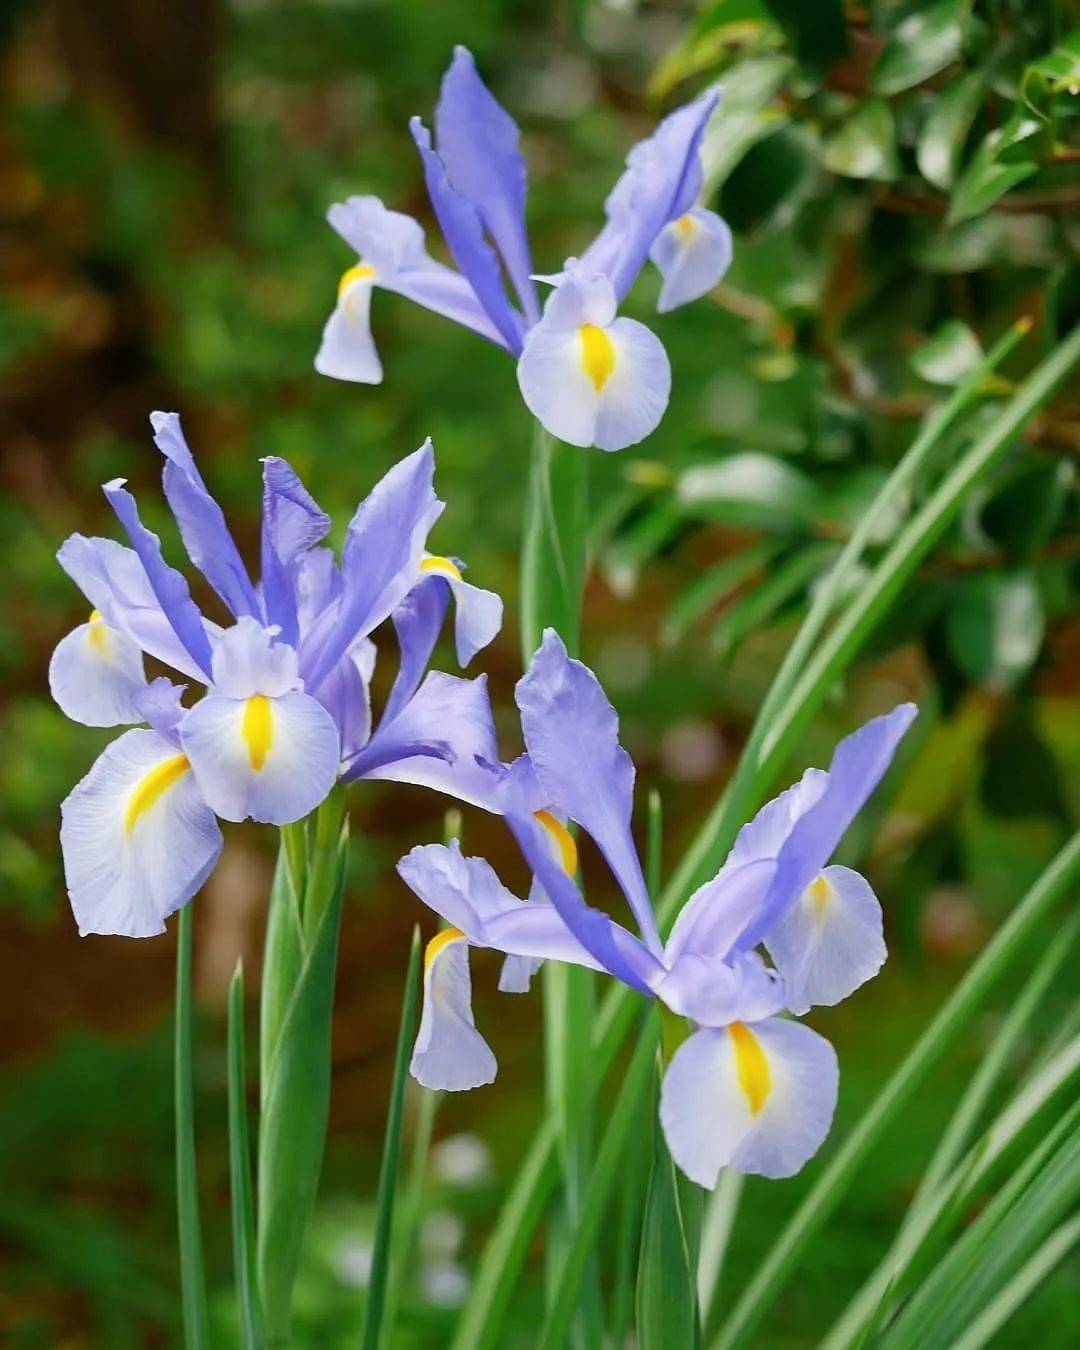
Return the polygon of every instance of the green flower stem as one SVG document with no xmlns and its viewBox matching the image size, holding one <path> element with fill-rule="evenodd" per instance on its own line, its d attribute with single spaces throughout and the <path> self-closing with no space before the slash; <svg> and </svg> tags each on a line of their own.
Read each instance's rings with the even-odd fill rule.
<svg viewBox="0 0 1080 1350">
<path fill-rule="evenodd" d="M 520 601 L 522 661 L 526 668 L 549 626 L 559 633 L 572 656 L 578 653 L 580 642 L 580 612 L 586 562 L 587 510 L 587 459 L 584 450 L 557 442 L 537 424 L 534 434 L 522 548 Z M 578 1223 L 590 1168 L 593 1100 L 596 1086 L 588 1049 L 595 1002 L 595 976 L 585 969 L 548 962 L 543 969 L 546 1083 L 548 1103 L 556 1119 L 563 1181 L 562 1202 L 552 1215 L 549 1239 L 549 1277 L 555 1279 Z M 574 1344 L 595 1345 L 599 1332 L 598 1287 L 594 1276 L 585 1280 L 583 1291 L 584 1314 L 574 1327 Z"/>
<path fill-rule="evenodd" d="M 176 1180 L 184 1338 L 186 1350 L 202 1350 L 210 1345 L 202 1244 L 198 1205 L 192 1074 L 192 1015 L 191 998 L 192 930 L 191 907 L 189 902 L 179 911 L 176 984 L 174 1077 Z"/>
<path fill-rule="evenodd" d="M 242 1350 L 260 1350 L 264 1344 L 258 1300 L 251 1168 L 246 1099 L 247 1084 L 244 1033 L 244 1001 L 242 964 L 238 961 L 228 992 L 228 1097 L 230 1180 L 235 1281 Z"/>
</svg>

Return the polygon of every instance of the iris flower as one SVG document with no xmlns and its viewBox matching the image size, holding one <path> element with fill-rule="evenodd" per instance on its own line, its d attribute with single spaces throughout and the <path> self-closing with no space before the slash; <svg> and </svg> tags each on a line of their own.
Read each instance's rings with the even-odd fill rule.
<svg viewBox="0 0 1080 1350">
<path fill-rule="evenodd" d="M 549 630 L 517 692 L 530 773 L 546 806 L 536 814 L 524 815 L 520 799 L 507 816 L 533 874 L 532 893 L 524 903 L 504 887 L 486 860 L 464 856 L 457 845 L 418 847 L 399 862 L 399 873 L 420 899 L 450 924 L 428 944 L 425 961 L 425 1007 L 412 1061 L 412 1073 L 426 1086 L 462 1090 L 493 1080 L 495 1058 L 474 1023 L 470 1002 L 468 946 L 493 948 L 507 954 L 500 987 L 521 990 L 540 961 L 552 958 L 606 972 L 644 995 L 656 998 L 693 1028 L 668 1065 L 661 1089 L 660 1118 L 672 1156 L 689 1178 L 711 1189 L 723 1168 L 779 1178 L 796 1173 L 816 1151 L 828 1132 L 839 1086 L 836 1054 L 823 1036 L 784 1014 L 837 1003 L 878 972 L 886 956 L 880 906 L 864 877 L 828 861 L 846 829 L 885 771 L 916 710 L 909 703 L 870 721 L 838 745 L 828 771 L 812 769 L 744 826 L 718 874 L 693 895 L 662 942 L 631 833 L 634 766 L 618 739 L 618 718 L 591 670 L 568 656 L 560 639 Z M 638 935 L 586 903 L 575 881 L 577 851 L 565 823 L 571 820 L 596 843 L 635 916 Z"/>
<path fill-rule="evenodd" d="M 336 306 L 325 328 L 315 367 L 327 376 L 365 383 L 380 383 L 383 372 L 371 333 L 369 314 L 373 289 L 391 290 L 474 331 L 514 355 L 521 393 L 531 412 L 554 437 L 569 443 L 615 451 L 639 442 L 658 425 L 668 401 L 671 378 L 666 352 L 649 328 L 616 312 L 649 258 L 664 278 L 658 306 L 661 313 L 703 296 L 719 281 L 731 261 L 731 231 L 717 215 L 697 204 L 702 188 L 701 139 L 719 96 L 711 90 L 669 116 L 628 154 L 626 168 L 606 201 L 606 224 L 579 259 L 570 259 L 557 276 L 535 277 L 525 222 L 526 174 L 516 123 L 480 80 L 471 53 L 459 46 L 445 75 L 435 116 L 435 136 L 414 116 L 409 127 L 420 154 L 430 202 L 456 269 L 428 255 L 423 229 L 414 218 L 389 209 L 375 196 L 355 196 L 330 208 L 328 222 L 359 257 L 340 279 Z M 542 308 L 535 285 L 538 279 L 554 286 Z"/>
<path fill-rule="evenodd" d="M 80 931 L 145 936 L 164 931 L 164 920 L 201 888 L 223 848 L 218 819 L 287 824 L 316 809 L 337 782 L 373 777 L 423 783 L 469 798 L 475 748 L 488 749 L 493 735 L 485 682 L 425 671 L 452 595 L 456 602 L 456 649 L 462 666 L 498 632 L 503 614 L 499 596 L 466 583 L 458 562 L 426 553 L 426 537 L 444 507 L 433 491 L 434 455 L 428 443 L 393 467 L 358 508 L 347 530 L 340 563 L 322 543 L 331 524 L 286 461 L 264 459 L 260 584 L 252 581 L 217 503 L 207 490 L 174 413 L 151 415 L 155 441 L 164 458 L 163 488 L 189 557 L 231 616 L 224 626 L 203 617 L 182 575 L 165 561 L 158 538 L 141 523 L 135 500 L 118 479 L 103 486 L 131 544 L 73 534 L 59 550 L 59 561 L 93 607 L 88 619 L 60 642 L 50 664 L 50 688 L 61 709 L 77 722 L 98 727 L 143 724 L 113 741 L 63 803 L 61 840 L 70 899 Z M 371 631 L 392 617 L 400 645 L 400 666 L 378 725 L 373 728 L 368 688 L 376 657 Z M 187 685 L 144 674 L 147 655 L 206 691 L 191 707 L 181 701 Z"/>
</svg>

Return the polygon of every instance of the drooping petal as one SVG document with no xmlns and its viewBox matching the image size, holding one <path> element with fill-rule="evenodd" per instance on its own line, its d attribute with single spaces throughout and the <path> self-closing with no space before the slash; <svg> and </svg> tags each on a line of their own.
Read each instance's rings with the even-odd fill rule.
<svg viewBox="0 0 1080 1350">
<path fill-rule="evenodd" d="M 229 821 L 249 819 L 281 826 L 299 819 L 320 805 L 335 784 L 340 758 L 338 731 L 328 711 L 313 697 L 296 691 L 273 697 L 260 693 L 244 699 L 210 693 L 187 712 L 179 727 L 181 741 L 203 795 L 216 814 Z"/>
<path fill-rule="evenodd" d="M 142 566 L 157 602 L 181 645 L 204 676 L 209 674 L 211 663 L 210 642 L 201 614 L 191 598 L 188 585 L 182 574 L 164 562 L 159 537 L 142 525 L 134 498 L 123 486 L 125 480 L 118 479 L 104 485 L 103 491 L 129 536 L 132 547 Z M 106 618 L 111 616 L 99 605 Z"/>
<path fill-rule="evenodd" d="M 450 558 L 428 555 L 421 561 L 421 574 L 442 578 L 449 587 L 454 597 L 456 609 L 455 637 L 457 660 L 462 667 L 467 666 L 475 654 L 490 644 L 502 626 L 503 602 L 497 594 L 466 582 L 457 563 Z"/>
<path fill-rule="evenodd" d="M 657 954 L 661 949 L 652 908 L 631 832 L 634 777 L 634 764 L 619 742 L 618 717 L 594 674 L 580 662 L 570 658 L 559 635 L 549 629 L 515 693 L 530 761 L 540 783 L 555 807 L 586 830 L 601 850 L 625 894 L 647 945 Z"/>
<path fill-rule="evenodd" d="M 317 504 L 289 464 L 279 457 L 271 456 L 263 460 L 264 480 L 261 546 L 261 583 L 268 622 L 279 627 L 284 641 L 296 647 L 299 635 L 299 608 L 298 581 L 301 559 L 324 538 L 330 527 L 330 518 Z"/>
<path fill-rule="evenodd" d="M 457 1091 L 468 1090 L 494 1081 L 497 1071 L 496 1060 L 490 1048 L 476 1029 L 471 1004 L 471 983 L 468 961 L 468 945 L 463 934 L 452 928 L 440 933 L 428 943 L 424 961 L 424 999 L 421 1019 L 410 1065 L 410 1072 L 423 1086 L 433 1090 Z"/>
<path fill-rule="evenodd" d="M 204 682 L 208 673 L 195 662 L 179 637 L 156 595 L 141 561 L 135 552 L 113 540 L 73 534 L 58 550 L 57 560 L 110 627 L 126 634 L 144 651 L 178 671 Z"/>
<path fill-rule="evenodd" d="M 470 284 L 480 303 L 507 346 L 516 354 L 521 350 L 524 325 L 520 315 L 509 302 L 503 284 L 498 258 L 484 236 L 483 221 L 476 205 L 452 186 L 441 158 L 432 147 L 430 133 L 417 116 L 410 120 L 410 130 L 421 157 L 429 197 L 452 257 Z"/>
<path fill-rule="evenodd" d="M 261 616 L 261 608 L 244 564 L 229 530 L 222 510 L 207 488 L 185 439 L 178 414 L 156 411 L 150 416 L 155 444 L 166 460 L 163 476 L 164 492 L 177 523 L 186 550 L 192 562 L 204 576 L 234 616 Z"/>
<path fill-rule="evenodd" d="M 61 845 L 69 895 L 80 934 L 96 933 L 143 937 L 164 932 L 165 919 L 198 891 L 217 861 L 223 842 L 218 824 L 198 789 L 186 758 L 153 730 L 138 729 L 124 733 L 108 747 L 62 805 Z"/>
<path fill-rule="evenodd" d="M 591 296 L 576 307 L 561 304 L 568 292 L 585 289 L 579 276 L 568 275 L 547 302 L 542 320 L 529 332 L 517 367 L 518 384 L 527 407 L 548 431 L 558 439 L 579 446 L 595 446 L 606 451 L 616 451 L 639 442 L 657 427 L 669 400 L 671 381 L 670 364 L 661 342 L 643 325 L 628 318 L 613 318 L 601 324 L 590 317 Z M 610 285 L 601 278 L 598 283 L 610 291 Z"/>
<path fill-rule="evenodd" d="M 777 872 L 758 916 L 744 933 L 738 944 L 746 950 L 758 944 L 823 869 L 852 820 L 884 775 L 902 738 L 918 713 L 914 704 L 902 704 L 888 714 L 873 719 L 839 743 L 830 764 L 826 786 L 816 803 L 798 818 L 777 857 Z"/>
<path fill-rule="evenodd" d="M 733 248 L 731 232 L 726 223 L 712 211 L 699 207 L 692 209 L 665 226 L 652 245 L 648 256 L 661 272 L 663 283 L 657 306 L 659 312 L 663 313 L 700 298 L 715 287 L 727 271 L 732 261 Z"/>
<path fill-rule="evenodd" d="M 347 763 L 362 750 L 369 740 L 371 732 L 371 715 L 370 682 L 375 662 L 376 648 L 369 638 L 363 638 L 342 659 L 321 685 L 315 696 L 332 717 L 339 732 L 342 764 Z"/>
<path fill-rule="evenodd" d="M 843 1000 L 880 970 L 887 956 L 881 907 L 868 882 L 857 872 L 839 865 L 825 868 L 767 934 L 764 942 L 785 984 L 787 1006 L 798 1015 L 815 1005 L 831 1006 Z"/>
<path fill-rule="evenodd" d="M 375 196 L 352 196 L 346 202 L 333 205 L 328 212 L 328 221 L 338 234 L 355 249 L 360 258 L 359 266 L 373 268 L 372 284 L 393 292 L 470 329 L 498 346 L 506 348 L 507 343 L 486 313 L 472 286 L 466 277 L 434 259 L 426 251 L 422 226 L 411 217 L 388 209 Z M 344 284 L 351 284 L 350 268 L 341 279 Z"/>
<path fill-rule="evenodd" d="M 110 627 L 96 611 L 88 622 L 78 626 L 57 645 L 49 664 L 49 684 L 52 697 L 69 718 L 88 726 L 105 727 L 134 724 L 143 720 L 132 698 L 146 683 L 141 650 L 136 642 L 123 631 Z"/>
<path fill-rule="evenodd" d="M 520 133 L 516 123 L 481 81 L 471 52 L 458 45 L 443 81 L 435 121 L 438 152 L 453 188 L 474 204 L 489 235 L 496 246 L 530 324 L 540 317 L 532 276 L 533 271 L 525 223 L 526 167 L 518 149 Z"/>
<path fill-rule="evenodd" d="M 573 936 L 547 898 L 535 886 L 527 901 L 522 901 L 505 887 L 489 864 L 480 857 L 464 857 L 456 840 L 449 845 L 418 846 L 398 862 L 398 873 L 418 897 L 456 930 L 460 930 L 472 945 L 493 949 L 532 960 L 553 959 L 598 969 L 603 968 Z"/>
<path fill-rule="evenodd" d="M 740 829 L 724 867 L 726 869 L 757 861 L 776 858 L 787 840 L 796 821 L 819 801 L 828 783 L 828 772 L 815 768 L 808 768 L 799 781 L 762 806 L 754 817 Z"/>
<path fill-rule="evenodd" d="M 689 1037 L 676 1051 L 661 1086 L 660 1117 L 671 1156 L 690 1179 L 709 1189 L 715 1188 L 721 1168 L 778 1179 L 796 1174 L 826 1139 L 837 1098 L 838 1072 L 835 1052 L 826 1040 L 798 1022 L 770 1019 L 751 1025 L 736 1023 L 724 1029 L 701 1029 Z"/>
<path fill-rule="evenodd" d="M 666 117 L 651 136 L 634 146 L 627 157 L 627 167 L 606 201 L 607 224 L 582 257 L 582 264 L 589 272 L 601 272 L 610 278 L 619 302 L 626 296 L 663 227 L 691 210 L 703 186 L 700 147 L 706 125 L 718 102 L 718 92 L 711 90 Z"/>
<path fill-rule="evenodd" d="M 382 383 L 383 369 L 370 328 L 370 310 L 375 270 L 366 264 L 359 264 L 345 271 L 340 281 L 337 302 L 324 327 L 321 342 L 314 363 L 317 372 L 335 379 L 372 385 Z"/>
<path fill-rule="evenodd" d="M 359 506 L 349 526 L 342 555 L 342 591 L 339 605 L 306 635 L 301 651 L 301 665 L 307 689 L 314 692 L 348 649 L 390 615 L 416 582 L 427 535 L 445 506 L 436 496 L 433 489 L 434 457 L 430 441 L 392 468 Z"/>
</svg>

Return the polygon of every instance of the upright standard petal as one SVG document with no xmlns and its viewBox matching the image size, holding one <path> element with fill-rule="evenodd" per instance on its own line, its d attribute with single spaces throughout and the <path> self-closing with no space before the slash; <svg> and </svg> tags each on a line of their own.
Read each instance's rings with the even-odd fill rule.
<svg viewBox="0 0 1080 1350">
<path fill-rule="evenodd" d="M 218 816 L 234 822 L 250 818 L 263 823 L 282 825 L 298 820 L 320 805 L 335 784 L 340 757 L 339 735 L 331 715 L 314 697 L 296 691 L 272 697 L 259 692 L 243 700 L 210 693 L 186 713 L 179 727 L 181 742 L 203 795 Z"/>
<path fill-rule="evenodd" d="M 494 1081 L 497 1071 L 496 1060 L 490 1048 L 476 1029 L 471 1004 L 471 983 L 468 960 L 468 945 L 462 932 L 452 928 L 442 931 L 427 944 L 424 961 L 424 998 L 422 1015 L 409 1070 L 421 1085 L 433 1090 L 459 1091 L 471 1089 Z"/>
<path fill-rule="evenodd" d="M 770 1019 L 749 1025 L 737 1021 L 724 1029 L 699 1029 L 682 1044 L 671 1061 L 661 1086 L 660 1117 L 671 1156 L 689 1178 L 705 1188 L 715 1188 L 721 1168 L 778 1179 L 796 1174 L 826 1139 L 839 1090 L 836 1054 L 825 1039 L 798 1022 Z"/>
<path fill-rule="evenodd" d="M 731 232 L 725 221 L 709 210 L 697 206 L 666 225 L 657 237 L 649 252 L 649 257 L 661 273 L 663 281 L 657 307 L 662 314 L 699 298 L 715 287 L 727 271 L 732 261 L 733 249 Z"/>
<path fill-rule="evenodd" d="M 487 647 L 501 629 L 503 616 L 503 602 L 497 594 L 465 582 L 458 562 L 448 557 L 425 555 L 420 564 L 421 575 L 438 577 L 445 581 L 454 597 L 456 609 L 455 637 L 456 653 L 459 665 L 465 667 L 479 651 Z"/>
<path fill-rule="evenodd" d="M 140 559 L 134 551 L 111 539 L 86 537 L 75 533 L 67 539 L 57 554 L 60 565 L 79 587 L 95 610 L 101 614 L 108 626 L 125 634 L 145 652 L 180 672 L 204 682 L 208 672 L 194 661 L 159 601 Z"/>
<path fill-rule="evenodd" d="M 537 778 L 556 808 L 585 829 L 601 850 L 625 894 L 647 946 L 657 955 L 661 946 L 648 893 L 631 832 L 634 777 L 634 764 L 619 742 L 618 717 L 594 674 L 580 662 L 569 658 L 561 638 L 550 628 L 515 692 L 526 746 Z"/>
<path fill-rule="evenodd" d="M 839 743 L 831 761 L 826 785 L 817 802 L 798 818 L 778 855 L 776 874 L 757 918 L 751 923 L 738 944 L 747 950 L 762 940 L 823 869 L 849 825 L 888 769 L 899 743 L 917 714 L 917 708 L 911 703 L 900 705 L 888 714 L 873 719 Z"/>
<path fill-rule="evenodd" d="M 670 397 L 671 369 L 662 344 L 644 325 L 630 319 L 614 317 L 614 296 L 609 281 L 575 272 L 568 274 L 549 298 L 540 322 L 529 333 L 517 367 L 518 384 L 528 409 L 554 437 L 571 444 L 614 452 L 640 442 L 658 426 Z"/>
<path fill-rule="evenodd" d="M 317 504 L 289 464 L 279 457 L 271 456 L 263 460 L 264 485 L 261 542 L 261 581 L 267 621 L 279 627 L 284 641 L 294 646 L 298 644 L 299 630 L 298 580 L 301 561 L 326 535 L 330 527 L 330 518 Z"/>
<path fill-rule="evenodd" d="M 815 1005 L 834 1006 L 879 972 L 887 956 L 881 907 L 868 882 L 857 872 L 842 866 L 829 866 L 815 878 L 766 935 L 765 945 L 784 981 L 787 1006 L 798 1015 Z"/>
<path fill-rule="evenodd" d="M 178 414 L 156 411 L 150 417 L 155 444 L 166 460 L 163 475 L 164 490 L 188 555 L 234 616 L 261 616 L 261 609 L 255 591 L 228 527 L 222 510 L 207 488 L 184 437 Z"/>
<path fill-rule="evenodd" d="M 504 289 L 498 258 L 484 236 L 483 222 L 478 207 L 451 184 L 443 161 L 432 147 L 430 133 L 418 117 L 410 120 L 410 130 L 421 157 L 429 197 L 452 257 L 471 285 L 478 299 L 506 345 L 516 354 L 520 351 L 525 326 L 520 315 L 511 305 Z"/>
<path fill-rule="evenodd" d="M 136 693 L 146 685 L 141 648 L 124 632 L 109 626 L 96 610 L 87 623 L 78 626 L 57 645 L 49 664 L 49 683 L 52 696 L 66 716 L 84 725 L 102 727 L 134 724 L 144 720 L 133 700 Z"/>
<path fill-rule="evenodd" d="M 388 725 L 414 695 L 425 673 L 444 621 L 449 601 L 449 588 L 436 578 L 422 575 L 418 581 L 393 612 L 392 618 L 399 645 L 399 663 L 398 670 L 384 709 L 383 720 Z"/>
<path fill-rule="evenodd" d="M 359 506 L 349 526 L 343 551 L 341 600 L 335 610 L 327 612 L 305 637 L 301 650 L 301 667 L 307 689 L 313 693 L 349 648 L 390 615 L 416 582 L 427 535 L 445 506 L 436 496 L 433 488 L 434 456 L 430 441 L 420 448 L 393 467 Z"/>
<path fill-rule="evenodd" d="M 137 938 L 164 932 L 164 920 L 198 891 L 221 854 L 222 838 L 218 824 L 199 791 L 185 756 L 154 731 L 140 729 L 123 733 L 104 752 L 62 805 L 61 843 L 69 896 L 80 933 L 118 934 Z"/>
<path fill-rule="evenodd" d="M 634 146 L 627 157 L 627 167 L 610 194 L 606 204 L 607 224 L 580 260 L 587 271 L 603 273 L 611 280 L 618 302 L 625 297 L 641 269 L 657 237 L 666 225 L 686 214 L 694 206 L 702 187 L 701 138 L 720 97 L 716 91 L 707 91 L 698 98 L 666 117 L 650 137 Z"/>
<path fill-rule="evenodd" d="M 468 328 L 497 345 L 507 348 L 507 343 L 488 316 L 468 279 L 430 256 L 426 251 L 423 228 L 411 217 L 388 209 L 375 196 L 354 196 L 331 207 L 327 217 L 331 226 L 359 255 L 357 267 L 371 271 L 348 269 L 339 283 L 339 304 L 344 291 L 356 280 L 369 280 L 371 285 L 391 291 Z"/>
<path fill-rule="evenodd" d="M 201 614 L 191 598 L 187 582 L 180 573 L 165 563 L 159 538 L 141 523 L 134 498 L 123 486 L 125 480 L 118 479 L 104 485 L 104 493 L 128 534 L 132 547 L 144 569 L 147 579 L 161 609 L 181 645 L 204 676 L 209 675 L 211 664 L 211 646 Z"/>
<path fill-rule="evenodd" d="M 459 45 L 443 80 L 435 121 L 438 152 L 453 188 L 474 203 L 486 230 L 497 248 L 530 325 L 539 318 L 525 218 L 527 180 L 526 167 L 518 149 L 520 133 L 515 122 L 482 82 L 470 51 Z"/>
</svg>

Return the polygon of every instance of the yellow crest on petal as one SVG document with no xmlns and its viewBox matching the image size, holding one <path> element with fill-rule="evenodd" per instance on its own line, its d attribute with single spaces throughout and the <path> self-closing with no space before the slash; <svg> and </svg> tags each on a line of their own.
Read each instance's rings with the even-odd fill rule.
<svg viewBox="0 0 1080 1350">
<path fill-rule="evenodd" d="M 818 875 L 815 879 L 806 889 L 805 895 L 813 906 L 816 915 L 821 916 L 832 897 L 833 891 L 831 885 L 823 875 Z"/>
<path fill-rule="evenodd" d="M 598 394 L 604 386 L 612 374 L 615 366 L 615 349 L 611 339 L 605 330 L 595 325 L 586 323 L 579 328 L 578 333 L 581 343 L 581 360 L 584 371 L 592 382 Z"/>
<path fill-rule="evenodd" d="M 462 576 L 460 570 L 452 560 L 446 557 L 432 555 L 422 559 L 420 565 L 420 572 L 441 575 L 453 580 L 462 581 Z"/>
<path fill-rule="evenodd" d="M 698 228 L 698 223 L 691 214 L 684 214 L 674 222 L 675 229 L 683 243 L 688 243 L 694 236 Z"/>
<path fill-rule="evenodd" d="M 144 775 L 129 797 L 124 817 L 124 833 L 129 838 L 139 820 L 190 768 L 186 755 L 179 754 L 161 762 Z"/>
<path fill-rule="evenodd" d="M 424 970 L 426 975 L 440 953 L 451 943 L 464 939 L 465 935 L 459 928 L 449 927 L 436 934 L 426 945 L 424 959 Z"/>
<path fill-rule="evenodd" d="M 733 1022 L 728 1029 L 732 1039 L 739 1085 L 747 1099 L 751 1115 L 756 1116 L 761 1112 L 772 1090 L 772 1080 L 767 1058 L 757 1037 L 741 1022 Z"/>
<path fill-rule="evenodd" d="M 553 816 L 544 809 L 534 812 L 534 818 L 546 830 L 555 846 L 560 862 L 568 875 L 574 876 L 578 869 L 578 857 L 576 843 L 567 829 Z"/>
<path fill-rule="evenodd" d="M 273 742 L 273 716 L 269 697 L 261 694 L 257 694 L 246 700 L 241 727 L 241 735 L 247 747 L 251 767 L 257 772 L 261 771 L 265 764 Z"/>
<path fill-rule="evenodd" d="M 106 657 L 108 653 L 108 643 L 109 631 L 99 610 L 93 609 L 89 617 L 89 627 L 87 638 L 90 645 L 100 657 Z"/>
<path fill-rule="evenodd" d="M 346 270 L 340 278 L 338 286 L 338 298 L 341 299 L 350 286 L 359 281 L 373 281 L 375 276 L 375 270 L 370 264 L 359 263 Z"/>
</svg>

